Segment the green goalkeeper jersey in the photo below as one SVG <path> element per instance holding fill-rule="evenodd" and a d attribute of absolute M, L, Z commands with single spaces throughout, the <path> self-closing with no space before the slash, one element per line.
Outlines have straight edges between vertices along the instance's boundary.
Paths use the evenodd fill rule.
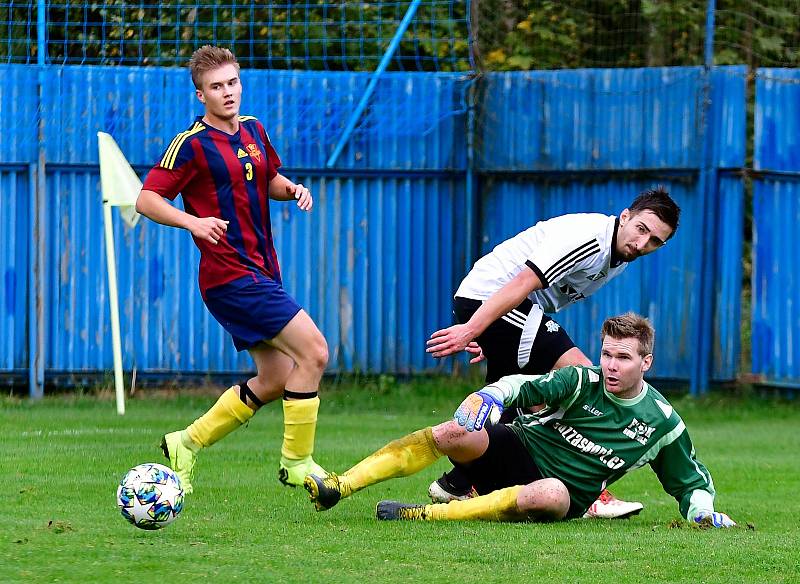
<path fill-rule="evenodd" d="M 606 392 L 601 367 L 574 367 L 565 368 L 542 375 L 515 375 L 504 377 L 488 387 L 501 391 L 506 407 L 528 407 L 545 402 L 546 408 L 537 413 L 520 416 L 510 426 L 530 452 L 543 475 L 560 479 L 567 487 L 571 495 L 570 517 L 581 516 L 604 489 L 630 471 L 648 464 L 652 467 L 666 492 L 678 501 L 681 514 L 689 520 L 702 511 L 713 512 L 714 487 L 710 474 L 701 462 L 696 459 L 693 446 L 683 421 L 667 400 L 645 381 L 643 391 L 632 399 L 622 399 Z"/>

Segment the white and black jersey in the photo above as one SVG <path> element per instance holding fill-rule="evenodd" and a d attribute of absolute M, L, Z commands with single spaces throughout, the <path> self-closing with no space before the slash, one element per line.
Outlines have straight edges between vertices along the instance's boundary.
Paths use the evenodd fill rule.
<path fill-rule="evenodd" d="M 533 270 L 542 282 L 543 288 L 532 292 L 529 297 L 532 302 L 539 305 L 544 312 L 552 313 L 592 294 L 627 267 L 627 263 L 615 260 L 614 253 L 618 223 L 618 217 L 599 214 L 570 214 L 538 222 L 534 226 L 499 244 L 488 254 L 477 261 L 456 292 L 457 297 L 479 300 L 486 300 L 526 268 Z"/>

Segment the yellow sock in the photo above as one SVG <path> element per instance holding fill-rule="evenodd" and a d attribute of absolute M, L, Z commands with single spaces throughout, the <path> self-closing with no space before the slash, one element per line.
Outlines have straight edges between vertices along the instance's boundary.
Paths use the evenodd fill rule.
<path fill-rule="evenodd" d="M 209 447 L 246 422 L 254 415 L 254 411 L 244 404 L 240 399 L 235 389 L 231 387 L 224 392 L 217 401 L 208 411 L 186 428 L 186 433 L 193 442 L 201 447 Z"/>
<path fill-rule="evenodd" d="M 310 399 L 288 400 L 283 400 L 284 426 L 283 444 L 281 450 L 282 462 L 291 464 L 291 462 L 308 458 L 313 454 L 318 411 L 320 403 L 319 396 Z"/>
<path fill-rule="evenodd" d="M 517 505 L 517 497 L 523 486 L 514 486 L 494 491 L 488 494 L 469 499 L 452 501 L 446 504 L 433 504 L 425 506 L 426 517 L 430 520 L 478 520 L 501 521 L 518 521 L 526 519 L 526 514 L 520 511 Z"/>
<path fill-rule="evenodd" d="M 368 486 L 387 479 L 411 475 L 431 465 L 442 456 L 434 441 L 431 426 L 391 442 L 363 460 L 339 477 L 341 491 L 345 497 Z"/>

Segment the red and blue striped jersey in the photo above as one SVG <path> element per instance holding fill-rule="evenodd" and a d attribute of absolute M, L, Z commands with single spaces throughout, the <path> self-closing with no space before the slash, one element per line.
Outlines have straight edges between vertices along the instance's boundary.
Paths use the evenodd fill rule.
<path fill-rule="evenodd" d="M 198 117 L 190 128 L 176 135 L 158 162 L 147 175 L 143 188 L 153 191 L 170 200 L 181 194 L 186 212 L 201 218 L 213 216 L 229 222 L 227 231 L 216 245 L 206 241 L 193 238 L 201 253 L 199 272 L 199 287 L 204 297 L 207 290 L 243 277 L 261 274 L 280 282 L 280 269 L 273 243 L 269 209 L 269 183 L 276 175 L 281 163 L 262 124 L 253 116 L 240 116 L 239 132 L 231 135 L 207 125 Z"/>

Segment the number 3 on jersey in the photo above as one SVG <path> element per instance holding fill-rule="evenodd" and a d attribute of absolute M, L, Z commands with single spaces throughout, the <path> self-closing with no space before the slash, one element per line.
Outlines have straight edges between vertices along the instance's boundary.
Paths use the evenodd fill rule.
<path fill-rule="evenodd" d="M 253 176 L 253 166 L 251 162 L 248 162 L 245 164 L 246 180 L 252 180 Z"/>

